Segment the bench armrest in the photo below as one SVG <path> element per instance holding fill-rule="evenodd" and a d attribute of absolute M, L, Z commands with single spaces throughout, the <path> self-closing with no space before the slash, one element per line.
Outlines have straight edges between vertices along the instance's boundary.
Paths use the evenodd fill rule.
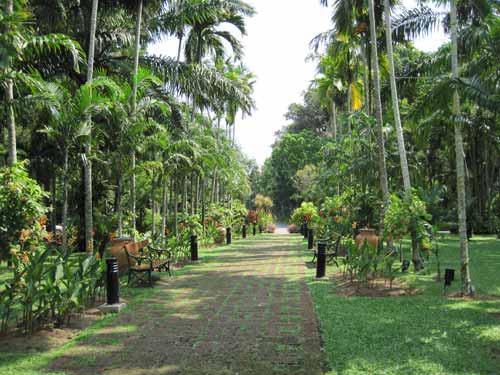
<path fill-rule="evenodd" d="M 151 262 L 152 260 L 150 256 L 138 256 L 131 254 L 127 252 L 127 256 L 135 260 L 139 266 L 144 262 Z"/>
<path fill-rule="evenodd" d="M 168 258 L 170 258 L 172 257 L 172 253 L 170 250 L 166 249 L 164 249 L 152 246 L 149 246 L 149 247 L 153 253 L 154 253 L 158 256 L 160 256 L 163 254 L 167 254 L 168 256 Z"/>

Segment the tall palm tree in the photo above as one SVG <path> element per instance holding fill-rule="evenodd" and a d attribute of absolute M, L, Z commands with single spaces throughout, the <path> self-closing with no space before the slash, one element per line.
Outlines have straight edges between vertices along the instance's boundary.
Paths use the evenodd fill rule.
<path fill-rule="evenodd" d="M 391 9 L 389 0 L 384 0 L 384 7 L 385 29 L 387 54 L 389 69 L 389 78 L 394 120 L 397 138 L 398 149 L 403 180 L 403 184 L 406 198 L 408 200 L 412 199 L 410 176 L 408 165 L 407 156 L 400 113 L 398 92 L 396 84 L 393 49 L 392 30 Z M 419 253 L 418 244 L 415 231 L 412 231 L 412 259 L 415 270 L 418 271 L 422 269 L 422 261 Z"/>
<path fill-rule="evenodd" d="M 16 136 L 16 131 L 15 118 L 13 104 L 14 97 L 13 90 L 13 80 L 9 78 L 6 82 L 5 92 L 5 96 L 7 104 L 7 117 L 8 139 L 8 164 L 11 166 L 15 165 L 17 161 Z M 6 14 L 10 17 L 13 13 L 13 0 L 7 0 L 6 10 Z"/>
<path fill-rule="evenodd" d="M 456 168 L 457 190 L 457 204 L 461 258 L 461 292 L 465 295 L 473 294 L 473 288 L 471 283 L 467 229 L 465 171 L 464 148 L 461 126 L 458 120 L 460 113 L 460 97 L 455 83 L 453 87 L 452 110 L 454 117 L 454 133 Z M 458 26 L 456 0 L 450 0 L 450 13 L 437 11 L 423 5 L 414 10 L 403 12 L 395 23 L 396 34 L 403 34 L 414 36 L 431 32 L 441 23 L 446 22 L 449 14 L 449 27 L 451 39 L 451 51 L 450 55 L 452 67 L 452 80 L 457 81 L 459 77 L 458 66 Z M 468 20 L 473 19 L 477 22 L 482 20 L 492 11 L 488 4 L 480 0 L 476 0 L 464 8 L 464 19 Z"/>
<path fill-rule="evenodd" d="M 454 130 L 455 145 L 458 204 L 457 202 L 460 240 L 461 264 L 461 294 L 468 295 L 474 294 L 471 282 L 469 262 L 469 254 L 467 234 L 466 207 L 465 167 L 463 140 L 461 130 L 461 126 L 455 119 Z M 458 28 L 456 3 L 455 0 L 450 0 L 450 21 L 451 43 L 451 54 L 452 78 L 457 80 L 459 76 L 458 69 L 458 44 L 457 40 Z M 453 92 L 453 100 L 452 111 L 456 120 L 460 115 L 460 96 L 456 87 Z"/>
<path fill-rule="evenodd" d="M 17 161 L 16 121 L 14 107 L 14 83 L 19 81 L 29 86 L 40 79 L 37 73 L 33 74 L 35 69 L 31 64 L 32 58 L 36 58 L 45 53 L 58 54 L 63 50 L 70 53 L 73 61 L 73 70 L 78 71 L 80 59 L 80 46 L 65 35 L 59 34 L 52 34 L 38 35 L 35 29 L 31 27 L 30 16 L 22 1 L 14 10 L 14 0 L 7 0 L 4 6 L 0 6 L 0 27 L 2 38 L 0 38 L 0 81 L 4 88 L 7 118 L 8 142 L 8 165 L 13 166 Z"/>
<path fill-rule="evenodd" d="M 368 0 L 369 24 L 372 58 L 373 79 L 374 83 L 375 109 L 377 125 L 378 160 L 380 185 L 383 199 L 383 206 L 381 221 L 381 231 L 383 228 L 383 219 L 385 211 L 390 203 L 386 162 L 385 144 L 383 126 L 382 106 L 381 97 L 380 78 L 377 43 L 376 25 L 374 8 L 374 4 L 373 0 Z"/>
<path fill-rule="evenodd" d="M 89 134 L 85 143 L 84 181 L 85 189 L 85 246 L 87 254 L 93 254 L 93 218 L 92 195 L 92 164 L 90 159 L 91 157 L 91 128 L 92 118 L 90 114 L 88 117 L 89 129 Z M 87 68 L 87 84 L 92 85 L 93 79 L 95 45 L 95 38 L 97 22 L 98 0 L 93 0 L 92 4 L 90 20 L 90 27 L 89 44 Z"/>
<path fill-rule="evenodd" d="M 132 89 L 132 116 L 135 116 L 137 97 L 137 79 L 136 81 L 139 65 L 140 43 L 143 4 L 143 0 L 139 0 L 137 3 L 135 40 L 133 64 Z M 135 177 L 136 159 L 135 147 L 132 147 L 131 156 L 131 166 L 130 189 L 130 199 L 131 221 L 132 233 L 135 237 L 136 225 L 136 181 Z"/>

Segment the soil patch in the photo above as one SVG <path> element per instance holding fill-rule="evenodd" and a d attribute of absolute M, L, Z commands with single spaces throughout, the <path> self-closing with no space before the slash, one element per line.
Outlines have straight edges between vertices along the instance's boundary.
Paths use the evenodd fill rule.
<path fill-rule="evenodd" d="M 383 279 L 379 279 L 371 280 L 367 283 L 356 281 L 351 282 L 344 277 L 339 271 L 338 273 L 334 274 L 333 279 L 335 283 L 335 288 L 333 292 L 338 295 L 349 297 L 357 296 L 368 297 L 395 297 L 410 296 L 418 294 L 418 289 L 408 287 L 398 280 L 394 280 L 391 287 L 390 283 Z"/>
<path fill-rule="evenodd" d="M 81 330 L 89 326 L 100 317 L 100 312 L 95 308 L 91 308 L 80 314 L 73 316 L 70 320 L 69 326 L 60 328 L 52 326 L 46 326 L 36 332 L 32 335 L 27 335 L 23 334 L 18 331 L 12 331 L 0 336 L 0 352 L 9 353 L 44 352 L 61 346 L 65 344 L 75 337 Z"/>

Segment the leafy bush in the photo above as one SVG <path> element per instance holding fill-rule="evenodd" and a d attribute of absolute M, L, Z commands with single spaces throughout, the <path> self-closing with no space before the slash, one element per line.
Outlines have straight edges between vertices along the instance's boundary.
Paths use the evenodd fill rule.
<path fill-rule="evenodd" d="M 37 183 L 36 181 L 30 178 L 25 168 L 25 163 L 20 163 L 15 166 L 0 169 L 0 260 L 6 258 L 12 246 L 19 243 L 19 239 L 23 230 L 32 230 L 34 226 L 38 225 L 39 220 L 47 210 L 43 203 L 43 199 L 48 196 Z"/>
<path fill-rule="evenodd" d="M 311 202 L 303 202 L 300 207 L 295 210 L 292 215 L 290 221 L 294 224 L 299 226 L 306 222 L 310 226 L 313 222 L 317 221 L 319 217 L 318 215 L 316 206 Z"/>
<path fill-rule="evenodd" d="M 3 290 L 0 294 L 0 310 L 2 314 L 2 329 L 5 330 L 15 308 L 20 309 L 23 327 L 26 332 L 30 333 L 43 324 L 52 321 L 59 325 L 68 323 L 72 313 L 80 310 L 93 301 L 99 288 L 103 286 L 104 262 L 99 260 L 94 256 L 81 259 L 79 257 L 61 254 L 52 247 L 39 246 L 31 251 L 14 251 L 12 258 L 13 280 L 5 283 Z"/>
<path fill-rule="evenodd" d="M 358 281 L 364 284 L 381 276 L 390 282 L 390 286 L 392 289 L 392 282 L 396 276 L 397 270 L 393 267 L 397 257 L 397 253 L 382 254 L 378 254 L 377 249 L 365 242 L 363 246 L 358 247 L 352 239 L 347 239 L 343 245 L 346 250 L 346 256 L 342 260 L 344 268 L 344 276 L 348 276 L 350 282 Z"/>
<path fill-rule="evenodd" d="M 433 217 L 427 212 L 425 203 L 413 192 L 411 199 L 402 199 L 396 195 L 391 195 L 391 204 L 388 208 L 385 215 L 385 220 L 384 237 L 398 240 L 414 232 L 421 247 L 428 250 L 430 246 L 429 220 Z"/>

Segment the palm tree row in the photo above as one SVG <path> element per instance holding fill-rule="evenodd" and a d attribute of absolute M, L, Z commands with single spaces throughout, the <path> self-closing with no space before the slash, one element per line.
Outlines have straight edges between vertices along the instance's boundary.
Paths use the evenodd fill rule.
<path fill-rule="evenodd" d="M 139 230 L 152 232 L 153 236 L 164 237 L 167 231 L 176 232 L 178 197 L 182 197 L 182 212 L 197 214 L 201 203 L 225 202 L 233 198 L 245 199 L 248 184 L 241 175 L 246 162 L 229 138 L 223 136 L 214 119 L 225 118 L 231 126 L 238 112 L 249 113 L 253 109 L 252 77 L 243 66 L 241 45 L 233 31 L 221 31 L 221 25 L 233 25 L 234 32 L 245 34 L 245 17 L 254 14 L 253 9 L 244 2 L 232 0 L 182 1 L 88 1 L 77 3 L 62 0 L 55 8 L 42 1 L 13 0 L 1 7 L 0 27 L 5 31 L 0 39 L 1 51 L 0 79 L 5 85 L 5 94 L 2 100 L 8 131 L 7 164 L 14 166 L 19 155 L 30 160 L 30 172 L 43 185 L 52 187 L 51 203 L 61 215 L 63 231 L 62 246 L 65 252 L 69 250 L 69 223 L 80 224 L 79 244 L 89 253 L 93 253 L 107 215 L 114 217 L 104 230 L 135 236 Z M 179 50 L 185 50 L 185 59 L 146 55 L 144 47 L 149 43 L 173 35 L 180 39 Z M 41 167 L 47 163 L 53 166 L 47 174 Z M 42 147 L 55 147 L 53 151 L 39 152 Z M 150 188 L 146 194 L 143 187 L 147 179 Z M 54 229 L 57 222 L 56 214 L 51 223 Z M 86 78 L 80 74 L 86 70 Z"/>
<path fill-rule="evenodd" d="M 404 139 L 415 122 L 426 122 L 429 112 L 436 111 L 452 114 L 447 120 L 454 129 L 454 155 L 456 179 L 456 203 L 461 249 L 462 292 L 470 295 L 473 291 L 470 278 L 467 232 L 467 218 L 465 156 L 463 133 L 464 122 L 460 104 L 460 96 L 466 95 L 467 107 L 489 110 L 494 89 L 494 73 L 482 65 L 479 70 L 477 64 L 488 59 L 477 54 L 488 45 L 493 46 L 492 27 L 498 23 L 498 5 L 486 1 L 458 4 L 460 10 L 458 18 L 456 1 L 450 1 L 449 11 L 437 11 L 425 6 L 410 10 L 403 10 L 393 17 L 391 1 L 385 0 L 380 4 L 371 0 L 350 2 L 339 0 L 331 4 L 325 0 L 321 0 L 322 5 L 333 6 L 333 28 L 312 40 L 312 46 L 319 61 L 319 77 L 316 81 L 316 87 L 323 103 L 330 113 L 331 132 L 335 139 L 342 138 L 342 129 L 339 125 L 339 110 L 349 114 L 360 109 L 369 115 L 374 110 L 377 128 L 379 190 L 386 210 L 390 201 L 387 163 L 388 129 L 385 125 L 390 116 L 383 117 L 383 113 L 392 112 L 392 122 L 396 134 L 397 148 L 399 156 L 402 186 L 406 199 L 412 200 L 412 187 L 407 144 Z M 430 33 L 442 24 L 450 32 L 451 42 L 440 49 L 431 60 L 418 66 L 396 67 L 394 49 L 405 48 L 410 46 L 409 38 Z M 405 116 L 401 116 L 399 90 L 408 98 L 408 92 L 425 92 L 418 101 L 421 112 Z M 412 233 L 413 262 L 416 270 L 420 270 L 422 266 L 416 233 Z M 443 77 L 430 86 L 424 75 Z M 397 71 L 403 68 L 408 77 L 397 77 Z M 326 54 L 318 53 L 320 45 L 327 45 Z M 485 90 L 489 95 L 481 97 L 478 90 Z M 347 132 L 351 131 L 351 120 L 347 120 Z M 428 111 L 423 108 L 435 108 L 437 102 L 441 108 Z M 479 40 L 478 35 L 480 28 L 482 37 L 487 39 Z M 385 50 L 380 39 L 385 37 Z M 370 59 L 366 59 L 366 51 L 370 51 Z M 463 56 L 464 61 L 459 61 L 459 56 Z M 469 78 L 461 78 L 463 73 Z M 430 101 L 439 97 L 439 101 Z M 402 122 L 406 118 L 407 126 Z"/>

